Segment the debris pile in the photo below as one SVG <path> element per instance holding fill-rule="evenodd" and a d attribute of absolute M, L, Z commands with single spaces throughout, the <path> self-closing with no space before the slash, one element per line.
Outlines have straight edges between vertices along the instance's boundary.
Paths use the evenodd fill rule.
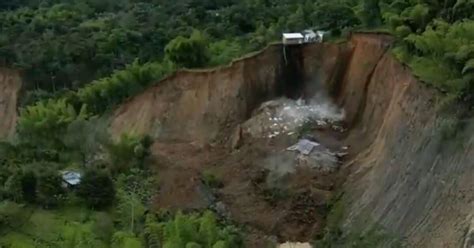
<path fill-rule="evenodd" d="M 308 123 L 313 123 L 318 126 L 323 127 L 331 126 L 334 130 L 345 131 L 338 123 L 342 121 L 345 115 L 343 110 L 338 109 L 335 105 L 327 102 L 307 101 L 300 99 L 295 101 L 287 98 L 281 98 L 263 103 L 254 113 L 253 117 L 242 126 L 244 133 L 256 138 L 273 138 L 282 135 L 291 135 L 296 134 Z"/>

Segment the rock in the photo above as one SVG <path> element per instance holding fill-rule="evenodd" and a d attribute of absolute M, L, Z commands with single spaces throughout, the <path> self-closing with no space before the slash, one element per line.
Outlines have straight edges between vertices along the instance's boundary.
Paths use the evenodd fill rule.
<path fill-rule="evenodd" d="M 215 212 L 220 216 L 229 219 L 230 217 L 230 213 L 226 206 L 223 202 L 219 201 L 220 202 L 216 202 L 212 207 Z"/>

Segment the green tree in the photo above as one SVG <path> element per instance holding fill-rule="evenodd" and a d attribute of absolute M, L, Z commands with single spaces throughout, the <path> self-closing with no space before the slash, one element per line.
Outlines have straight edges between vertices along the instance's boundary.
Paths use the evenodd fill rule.
<path fill-rule="evenodd" d="M 35 202 L 36 198 L 37 184 L 37 179 L 36 174 L 32 171 L 31 170 L 27 170 L 22 174 L 21 181 L 22 194 L 25 201 L 32 203 Z"/>
<path fill-rule="evenodd" d="M 230 227 L 223 227 L 217 222 L 216 218 L 212 212 L 206 212 L 201 215 L 185 215 L 181 213 L 177 213 L 173 218 L 160 224 L 154 230 L 162 239 L 163 247 L 175 248 L 200 247 L 237 247 L 243 247 L 241 242 L 240 235 L 237 230 Z"/>
<path fill-rule="evenodd" d="M 319 28 L 325 30 L 331 30 L 333 33 L 338 34 L 344 28 L 352 27 L 357 25 L 360 23 L 355 14 L 353 10 L 355 6 L 355 1 L 341 0 L 335 0 L 331 1 L 316 1 L 314 4 L 314 11 L 310 13 L 313 24 Z"/>
<path fill-rule="evenodd" d="M 72 157 L 76 158 L 84 166 L 82 167 L 92 166 L 96 161 L 99 154 L 103 153 L 105 148 L 109 143 L 109 136 L 107 132 L 107 125 L 105 120 L 96 117 L 93 117 L 88 120 L 82 119 L 76 119 L 69 124 L 65 133 L 62 138 L 64 143 Z"/>
<path fill-rule="evenodd" d="M 121 225 L 124 229 L 128 229 L 131 234 L 136 232 L 141 220 L 145 213 L 146 209 L 144 205 L 141 200 L 141 197 L 136 193 L 129 191 L 119 190 L 117 196 L 118 202 L 116 210 Z"/>
<path fill-rule="evenodd" d="M 7 198 L 12 200 L 16 202 L 21 202 L 23 199 L 22 180 L 22 176 L 21 172 L 17 171 L 8 177 L 8 178 L 5 183 L 4 188 L 4 195 L 8 197 Z"/>
<path fill-rule="evenodd" d="M 197 30 L 194 30 L 190 37 L 186 38 L 182 36 L 177 37 L 168 43 L 165 48 L 165 53 L 168 58 L 175 63 L 179 65 L 187 68 L 191 68 L 202 67 L 208 64 L 209 58 L 208 45 L 208 41 L 204 34 Z"/>
<path fill-rule="evenodd" d="M 305 15 L 305 13 L 302 5 L 300 5 L 293 14 L 292 14 L 288 17 L 287 26 L 287 31 L 291 31 L 296 32 L 305 28 L 306 28 Z"/>
<path fill-rule="evenodd" d="M 106 172 L 94 169 L 88 169 L 81 178 L 81 181 L 77 191 L 77 195 L 84 200 L 87 205 L 92 208 L 97 209 L 101 209 L 106 208 L 112 205 L 114 201 L 116 192 L 114 184 L 110 176 Z"/>
<path fill-rule="evenodd" d="M 1 201 L 0 204 L 0 231 L 4 232 L 3 231 L 18 227 L 22 225 L 28 220 L 29 216 L 25 210 L 23 205 L 19 204 L 9 201 Z"/>
<path fill-rule="evenodd" d="M 45 148 L 63 149 L 64 145 L 62 141 L 62 137 L 69 125 L 71 123 L 77 119 L 86 119 L 88 115 L 85 104 L 78 113 L 72 105 L 66 102 L 66 99 L 62 99 L 55 101 L 50 99 L 50 100 L 43 102 L 39 102 L 35 105 L 26 107 L 20 111 L 20 117 L 18 121 L 18 132 L 20 141 Z"/>
<path fill-rule="evenodd" d="M 379 26 L 382 22 L 382 15 L 380 7 L 380 0 L 360 0 L 360 1 L 359 5 L 354 8 L 356 14 L 360 20 L 363 25 L 370 28 Z"/>
<path fill-rule="evenodd" d="M 133 234 L 121 231 L 114 233 L 112 240 L 112 247 L 123 248 L 139 248 L 143 247 L 139 239 Z"/>
<path fill-rule="evenodd" d="M 60 202 L 65 193 L 62 187 L 62 179 L 59 174 L 55 171 L 51 169 L 46 169 L 39 174 L 38 179 L 38 183 L 37 188 L 38 192 L 37 198 L 40 204 L 45 207 L 48 208 L 57 206 Z"/>
<path fill-rule="evenodd" d="M 132 168 L 144 169 L 146 161 L 150 154 L 149 150 L 152 143 L 150 137 L 146 136 L 143 137 L 127 133 L 123 133 L 118 141 L 107 146 L 107 149 L 109 157 L 109 161 L 111 169 L 114 173 L 124 172 Z"/>

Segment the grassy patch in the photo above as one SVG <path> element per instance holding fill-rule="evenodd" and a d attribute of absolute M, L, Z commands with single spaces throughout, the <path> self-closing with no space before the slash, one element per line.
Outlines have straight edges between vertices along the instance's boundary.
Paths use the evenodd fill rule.
<path fill-rule="evenodd" d="M 34 248 L 38 247 L 38 242 L 34 240 L 30 237 L 26 235 L 16 232 L 13 231 L 6 234 L 0 238 L 0 247 L 21 248 Z"/>

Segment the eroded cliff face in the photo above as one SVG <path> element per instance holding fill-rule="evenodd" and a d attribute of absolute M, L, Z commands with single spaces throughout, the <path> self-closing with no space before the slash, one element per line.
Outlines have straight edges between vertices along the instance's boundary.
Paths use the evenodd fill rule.
<path fill-rule="evenodd" d="M 355 35 L 351 41 L 354 51 L 345 78 L 342 82 L 339 100 L 343 105 L 353 126 L 348 139 L 358 153 L 348 166 L 353 170 L 345 185 L 345 189 L 349 215 L 346 224 L 348 228 L 368 229 L 370 225 L 379 224 L 391 233 L 406 241 L 410 247 L 462 247 L 472 217 L 474 204 L 474 187 L 473 140 L 474 126 L 472 121 L 466 121 L 465 126 L 456 137 L 443 137 L 446 119 L 453 116 L 439 114 L 436 107 L 441 98 L 438 92 L 428 88 L 412 76 L 411 72 L 392 57 L 384 48 L 388 44 L 386 39 L 364 35 Z"/>
<path fill-rule="evenodd" d="M 230 131 L 249 117 L 252 111 L 265 101 L 276 97 L 283 96 L 295 98 L 304 97 L 304 91 L 311 91 L 310 86 L 302 83 L 301 77 L 310 77 L 316 82 L 326 82 L 336 68 L 337 59 L 323 59 L 336 57 L 346 51 L 345 46 L 340 46 L 321 44 L 316 47 L 310 47 L 304 49 L 319 51 L 311 61 L 318 61 L 310 72 L 303 75 L 302 68 L 302 63 L 308 63 L 309 57 L 303 61 L 299 47 L 287 47 L 284 55 L 282 45 L 272 45 L 260 52 L 238 60 L 227 66 L 209 70 L 198 70 L 180 71 L 165 79 L 143 93 L 133 98 L 116 110 L 112 122 L 113 133 L 118 134 L 127 131 L 139 133 L 150 133 L 161 139 L 181 140 L 205 143 L 226 139 Z"/>
<path fill-rule="evenodd" d="M 20 75 L 15 71 L 8 69 L 4 68 L 0 68 L 0 139 L 7 139 L 12 137 L 14 133 L 17 119 L 17 109 L 18 95 L 22 85 Z"/>

